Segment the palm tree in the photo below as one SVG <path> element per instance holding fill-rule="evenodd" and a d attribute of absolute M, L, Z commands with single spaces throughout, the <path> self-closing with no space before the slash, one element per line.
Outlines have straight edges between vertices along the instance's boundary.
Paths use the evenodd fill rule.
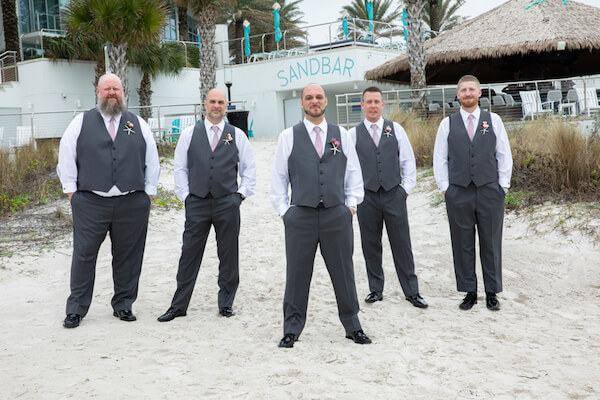
<path fill-rule="evenodd" d="M 5 50 L 10 51 L 16 51 L 18 61 L 20 57 L 20 46 L 18 30 L 18 22 L 16 10 L 16 0 L 1 0 L 0 4 L 2 11 L 2 16 L 4 32 L 5 42 L 6 46 Z"/>
<path fill-rule="evenodd" d="M 104 42 L 98 35 L 84 34 L 77 32 L 68 32 L 66 36 L 48 39 L 47 56 L 51 59 L 55 60 L 60 59 L 75 60 L 73 59 L 94 61 L 96 63 L 94 80 L 91 82 L 93 87 L 94 93 L 99 79 L 105 72 Z"/>
<path fill-rule="evenodd" d="M 128 88 L 127 65 L 128 67 L 127 50 L 129 46 L 136 47 L 159 41 L 161 31 L 166 24 L 167 14 L 167 9 L 162 0 L 77 0 L 70 3 L 65 9 L 65 14 L 68 31 L 85 35 L 96 35 L 109 44 L 108 54 L 111 70 L 121 78 L 124 90 L 124 101 L 127 105 Z"/>
<path fill-rule="evenodd" d="M 187 13 L 188 9 L 187 6 L 188 0 L 173 0 L 173 2 L 176 6 L 178 15 L 178 25 L 179 41 L 188 41 L 188 32 L 189 28 L 188 24 Z"/>
<path fill-rule="evenodd" d="M 153 92 L 151 89 L 151 78 L 155 78 L 159 74 L 175 75 L 179 74 L 182 68 L 186 66 L 185 54 L 180 44 L 173 42 L 168 42 L 159 44 L 154 42 L 142 47 L 130 48 L 128 54 L 130 61 L 135 64 L 139 65 L 143 75 L 138 89 L 139 101 L 141 107 L 140 116 L 147 120 L 152 116 L 152 111 L 151 107 L 152 103 L 151 97 Z"/>
<path fill-rule="evenodd" d="M 406 5 L 407 19 L 407 31 L 408 59 L 410 67 L 413 110 L 424 110 L 426 105 L 425 91 L 426 83 L 426 61 L 424 47 L 425 38 L 423 34 L 424 30 L 423 15 L 427 0 L 404 0 Z"/>
<path fill-rule="evenodd" d="M 400 6 L 394 6 L 394 0 L 373 0 L 373 21 L 392 24 L 402 15 L 402 10 Z M 343 6 L 341 13 L 347 12 L 351 18 L 355 18 L 363 20 L 368 20 L 368 14 L 365 0 L 353 0 L 350 5 Z M 348 35 L 349 38 L 358 38 L 369 31 L 369 22 L 357 21 L 355 25 L 349 18 Z M 399 34 L 402 30 L 395 30 L 385 25 L 375 23 L 373 27 L 373 32 L 378 36 L 388 36 Z M 341 26 L 338 38 L 343 39 L 344 35 Z"/>
<path fill-rule="evenodd" d="M 227 5 L 232 3 L 232 0 L 187 0 L 187 5 L 192 11 L 198 20 L 198 26 L 201 46 L 200 51 L 200 97 L 203 102 L 209 90 L 216 86 L 216 67 L 215 44 L 215 25 L 217 21 L 217 10 L 226 9 Z"/>
<path fill-rule="evenodd" d="M 460 7 L 464 4 L 465 0 L 428 0 L 425 7 L 424 21 L 428 28 L 432 37 L 434 37 L 443 32 L 449 30 L 458 25 L 459 17 L 456 13 Z"/>
<path fill-rule="evenodd" d="M 232 39 L 239 39 L 243 38 L 243 21 L 247 20 L 251 22 L 252 31 L 251 36 L 261 31 L 268 32 L 270 28 L 272 31 L 273 17 L 271 11 L 272 0 L 235 0 L 223 14 L 224 18 L 229 21 L 229 37 Z M 230 42 L 230 53 L 236 57 L 236 63 L 241 63 L 243 58 L 243 53 L 239 41 L 234 40 Z"/>

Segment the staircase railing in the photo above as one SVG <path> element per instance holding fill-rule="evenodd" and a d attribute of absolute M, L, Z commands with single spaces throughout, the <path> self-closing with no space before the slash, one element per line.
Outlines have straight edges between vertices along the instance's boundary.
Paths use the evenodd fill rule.
<path fill-rule="evenodd" d="M 0 55 L 0 84 L 13 81 L 18 81 L 18 74 L 17 55 L 17 51 L 6 51 Z"/>

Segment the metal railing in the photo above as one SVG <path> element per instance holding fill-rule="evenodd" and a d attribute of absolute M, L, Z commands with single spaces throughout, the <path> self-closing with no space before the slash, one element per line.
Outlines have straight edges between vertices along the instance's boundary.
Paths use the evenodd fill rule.
<path fill-rule="evenodd" d="M 494 84 L 481 84 L 482 94 L 479 101 L 480 108 L 500 115 L 504 121 L 511 122 L 553 116 L 578 120 L 585 120 L 600 112 L 600 75 L 596 76 L 534 81 L 511 82 Z M 426 109 L 413 110 L 412 89 L 403 89 L 384 91 L 383 98 L 388 114 L 398 107 L 408 111 L 417 111 L 422 118 L 440 120 L 460 109 L 460 104 L 456 96 L 456 85 L 426 87 Z M 338 123 L 345 128 L 354 127 L 365 118 L 360 104 L 362 93 L 336 94 L 336 107 Z"/>
<path fill-rule="evenodd" d="M 35 144 L 39 141 L 60 139 L 68 125 L 76 115 L 87 110 L 79 109 L 73 110 L 48 111 L 40 112 L 24 112 L 0 113 L 0 147 L 11 148 L 18 147 L 30 144 Z M 152 117 L 147 120 L 157 142 L 162 141 L 175 142 L 182 130 L 202 119 L 205 112 L 203 105 L 190 103 L 188 104 L 177 104 L 145 107 L 137 106 L 128 108 L 138 116 L 143 108 L 150 109 Z M 228 113 L 245 109 L 245 102 L 241 101 L 229 102 Z"/>
<path fill-rule="evenodd" d="M 18 81 L 18 76 L 17 51 L 6 51 L 0 55 L 0 84 L 5 82 Z"/>

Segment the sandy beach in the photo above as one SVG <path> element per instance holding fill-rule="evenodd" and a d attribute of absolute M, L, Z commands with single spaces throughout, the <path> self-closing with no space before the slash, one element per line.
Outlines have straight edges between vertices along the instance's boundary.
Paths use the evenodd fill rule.
<path fill-rule="evenodd" d="M 0 330 L 0 399 L 476 399 L 599 399 L 600 391 L 600 245 L 578 225 L 569 228 L 571 210 L 549 205 L 538 208 L 533 216 L 511 213 L 505 219 L 503 256 L 504 290 L 499 296 L 502 308 L 498 313 L 486 310 L 481 275 L 479 302 L 470 312 L 458 310 L 463 294 L 456 291 L 447 218 L 429 170 L 420 170 L 416 189 L 408 200 L 412 244 L 421 293 L 431 306 L 423 311 L 406 302 L 393 268 L 390 246 L 384 233 L 385 300 L 372 305 L 364 303 L 368 288 L 356 218 L 354 222 L 356 283 L 361 306 L 360 320 L 374 344 L 359 346 L 346 339 L 337 312 L 332 286 L 321 256 L 317 253 L 306 328 L 293 349 L 281 349 L 276 346 L 282 335 L 282 303 L 285 281 L 284 227 L 270 204 L 268 195 L 276 138 L 253 139 L 258 169 L 256 194 L 243 202 L 240 241 L 240 285 L 234 305 L 237 316 L 227 319 L 217 315 L 217 261 L 214 233 L 210 236 L 187 317 L 160 324 L 155 319 L 168 308 L 174 290 L 184 222 L 184 209 L 152 209 L 138 299 L 132 308 L 139 320 L 128 324 L 113 317 L 110 302 L 112 295 L 110 240 L 105 241 L 99 254 L 93 304 L 79 328 L 67 330 L 62 325 L 69 286 L 71 235 L 67 235 L 51 248 L 0 258 L 0 296 L 3 314 Z M 173 189 L 172 163 L 163 164 L 161 186 Z M 586 220 L 586 227 L 599 227 L 600 219 Z"/>

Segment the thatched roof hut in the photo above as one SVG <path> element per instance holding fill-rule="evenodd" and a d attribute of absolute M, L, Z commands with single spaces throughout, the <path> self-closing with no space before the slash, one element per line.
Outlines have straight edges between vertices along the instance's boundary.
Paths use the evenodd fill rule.
<path fill-rule="evenodd" d="M 600 73 L 600 8 L 586 5 L 569 0 L 565 6 L 562 0 L 548 0 L 525 9 L 534 2 L 530 0 L 511 0 L 425 43 L 427 62 L 427 84 L 454 84 L 463 74 L 474 74 L 485 83 L 541 79 L 550 79 Z M 365 79 L 372 80 L 410 83 L 410 71 L 407 53 L 365 73 Z"/>

